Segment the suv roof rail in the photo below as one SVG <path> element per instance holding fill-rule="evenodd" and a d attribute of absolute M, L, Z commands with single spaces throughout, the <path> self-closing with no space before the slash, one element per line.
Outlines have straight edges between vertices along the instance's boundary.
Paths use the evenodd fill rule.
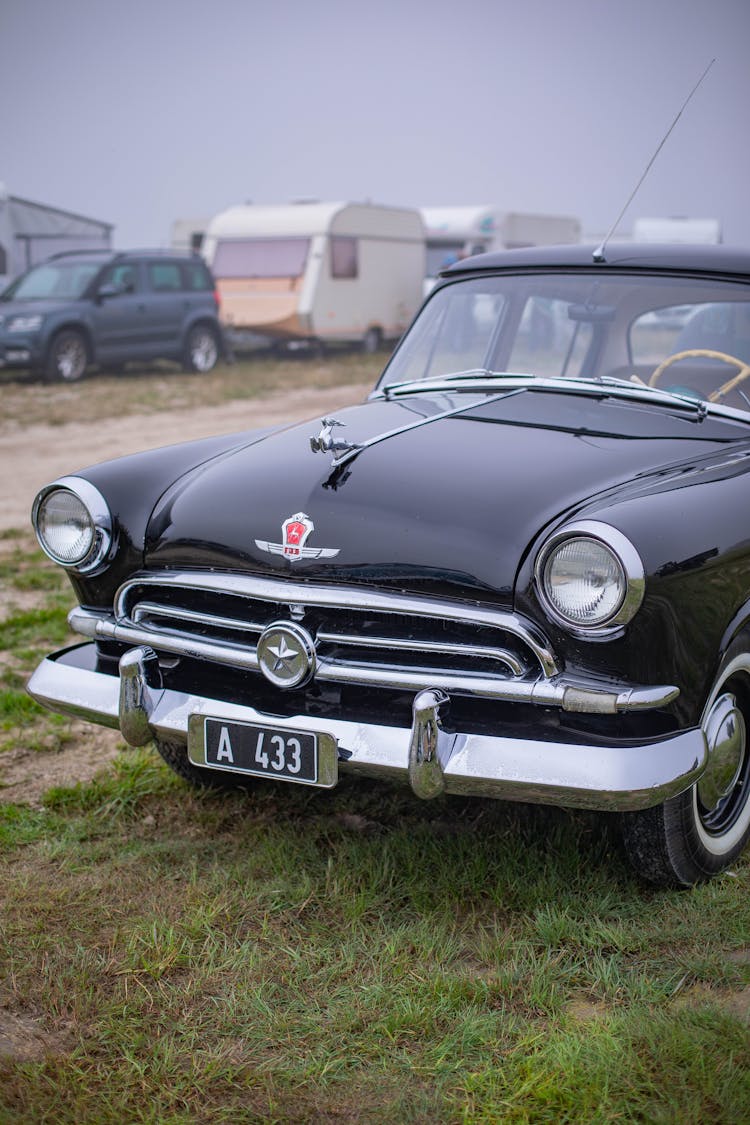
<path fill-rule="evenodd" d="M 110 248 L 92 248 L 90 249 L 81 249 L 60 251 L 51 255 L 47 260 L 55 260 L 66 257 L 77 256 L 107 255 L 111 257 L 117 256 L 117 253 Z"/>
<path fill-rule="evenodd" d="M 122 257 L 159 257 L 178 258 L 183 259 L 193 257 L 201 257 L 199 252 L 185 249 L 153 248 L 141 249 L 135 248 L 117 252 L 117 256 Z"/>

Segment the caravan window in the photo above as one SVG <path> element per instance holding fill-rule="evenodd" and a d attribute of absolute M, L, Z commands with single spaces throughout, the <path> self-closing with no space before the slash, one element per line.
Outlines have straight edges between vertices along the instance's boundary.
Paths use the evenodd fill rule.
<path fill-rule="evenodd" d="M 304 272 L 310 242 L 308 238 L 259 238 L 252 239 L 218 240 L 213 265 L 214 276 L 218 278 L 247 278 L 300 277 Z"/>
<path fill-rule="evenodd" d="M 331 278 L 352 279 L 358 277 L 358 247 L 356 238 L 344 236 L 332 236 L 330 241 L 331 249 Z"/>

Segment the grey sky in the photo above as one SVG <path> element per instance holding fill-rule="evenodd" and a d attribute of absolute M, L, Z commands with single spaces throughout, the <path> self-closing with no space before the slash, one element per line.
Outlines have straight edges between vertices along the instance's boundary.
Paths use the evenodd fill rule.
<path fill-rule="evenodd" d="M 686 215 L 721 219 L 725 241 L 750 246 L 750 0 L 380 0 L 371 4 L 352 0 L 0 0 L 0 179 L 11 193 L 116 223 L 115 242 L 120 247 L 167 244 L 173 219 L 211 214 L 239 201 L 282 202 L 301 197 L 422 205 L 490 203 L 506 209 L 569 213 L 579 216 L 587 233 L 601 233 L 611 225 L 682 102 L 712 57 L 717 61 L 668 141 L 621 226 L 627 232 L 636 216 Z"/>

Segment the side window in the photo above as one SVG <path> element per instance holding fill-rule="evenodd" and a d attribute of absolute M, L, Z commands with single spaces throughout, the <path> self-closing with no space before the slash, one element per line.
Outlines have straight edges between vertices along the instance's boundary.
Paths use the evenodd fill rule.
<path fill-rule="evenodd" d="M 683 350 L 706 349 L 731 355 L 750 363 L 750 302 L 723 302 L 700 305 L 684 305 L 661 309 L 644 315 L 635 322 L 631 331 L 631 346 L 635 363 L 659 363 L 669 355 Z"/>
<path fill-rule="evenodd" d="M 196 261 L 188 261 L 181 263 L 181 267 L 184 281 L 183 286 L 186 290 L 197 291 L 211 290 L 213 287 L 209 276 L 206 270 L 200 262 Z"/>
<path fill-rule="evenodd" d="M 97 288 L 109 287 L 120 293 L 134 293 L 138 287 L 138 274 L 137 267 L 132 263 L 121 263 L 115 264 L 107 269 L 103 275 Z"/>
<path fill-rule="evenodd" d="M 176 262 L 150 262 L 148 266 L 149 285 L 151 289 L 157 292 L 167 292 L 180 291 L 182 287 L 180 265 Z"/>
<path fill-rule="evenodd" d="M 344 236 L 332 236 L 330 241 L 331 255 L 331 277 L 337 279 L 352 279 L 358 277 L 358 243 L 356 238 Z"/>

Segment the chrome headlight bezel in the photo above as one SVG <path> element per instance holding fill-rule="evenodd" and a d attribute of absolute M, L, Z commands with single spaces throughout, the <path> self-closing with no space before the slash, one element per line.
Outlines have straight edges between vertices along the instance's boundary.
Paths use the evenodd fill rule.
<path fill-rule="evenodd" d="M 609 524 L 593 520 L 581 520 L 564 526 L 547 539 L 537 554 L 534 570 L 537 593 L 542 605 L 549 618 L 574 636 L 590 639 L 608 639 L 622 632 L 623 628 L 636 614 L 643 600 L 645 589 L 645 572 L 642 561 L 635 547 L 625 535 Z M 616 606 L 600 620 L 588 623 L 566 616 L 555 603 L 549 592 L 548 577 L 551 564 L 560 549 L 574 540 L 589 540 L 608 553 L 619 568 L 623 579 L 623 594 Z"/>
<path fill-rule="evenodd" d="M 102 494 L 93 484 L 79 477 L 63 477 L 44 487 L 35 498 L 32 510 L 32 523 L 41 548 L 50 559 L 67 570 L 82 574 L 92 573 L 103 564 L 109 553 L 113 537 L 113 522 L 110 510 Z M 40 530 L 40 521 L 45 505 L 51 496 L 60 492 L 66 492 L 73 495 L 86 509 L 91 527 L 90 543 L 80 557 L 69 561 L 63 558 L 52 549 Z"/>

